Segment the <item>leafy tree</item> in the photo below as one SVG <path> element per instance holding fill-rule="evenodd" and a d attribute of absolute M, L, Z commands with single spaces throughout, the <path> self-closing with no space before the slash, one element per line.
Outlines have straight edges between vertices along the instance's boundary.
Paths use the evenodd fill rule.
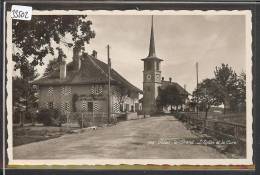
<path fill-rule="evenodd" d="M 223 91 L 221 89 L 221 85 L 214 79 L 206 79 L 199 83 L 198 85 L 198 89 L 196 89 L 193 93 L 193 98 L 195 98 L 198 102 L 199 107 L 204 108 L 205 112 L 206 112 L 205 117 L 206 119 L 209 110 L 212 105 L 220 105 L 222 102 Z"/>
<path fill-rule="evenodd" d="M 60 63 L 66 58 L 68 57 L 64 54 L 64 53 L 61 48 L 57 47 L 59 48 L 55 48 L 58 50 L 58 57 L 53 59 L 54 60 L 50 60 L 45 70 L 44 75 L 45 76 L 54 71 L 59 70 Z"/>
<path fill-rule="evenodd" d="M 31 113 L 35 107 L 37 102 L 38 97 L 37 99 L 36 93 L 34 88 L 29 82 L 35 79 L 38 75 L 38 74 L 35 68 L 33 67 L 27 62 L 27 68 L 24 64 L 21 68 L 21 76 L 19 77 L 13 77 L 13 106 L 16 112 L 21 113 L 19 112 L 24 111 L 27 117 L 32 119 L 31 116 L 32 116 Z M 24 119 L 22 119 L 21 124 L 23 127 L 23 123 Z"/>
<path fill-rule="evenodd" d="M 246 74 L 243 72 L 242 71 L 238 77 L 237 90 L 236 104 L 235 104 L 237 109 L 238 107 L 239 111 L 245 111 L 246 97 Z"/>
<path fill-rule="evenodd" d="M 237 75 L 233 69 L 227 64 L 223 64 L 220 66 L 215 68 L 214 75 L 215 73 L 215 78 L 219 85 L 220 85 L 219 87 L 223 92 L 221 98 L 224 105 L 224 111 L 226 111 L 228 109 L 235 110 L 231 108 L 233 107 L 231 106 L 235 106 L 230 104 L 235 103 L 236 103 L 237 99 L 238 91 L 237 87 L 238 83 Z"/>
<path fill-rule="evenodd" d="M 54 49 L 52 44 L 52 40 L 58 44 L 63 43 L 69 47 L 73 47 L 75 52 L 84 51 L 84 45 L 90 41 L 90 39 L 95 37 L 95 33 L 91 28 L 92 21 L 86 19 L 87 16 L 66 15 L 62 16 L 63 15 L 46 15 L 42 16 L 40 15 L 38 16 L 33 16 L 31 21 L 27 21 L 17 20 L 13 20 L 12 28 L 13 36 L 13 43 L 16 51 L 14 51 L 12 56 L 15 63 L 14 69 L 21 69 L 23 66 L 28 64 L 28 58 L 32 58 L 32 61 L 30 62 L 31 66 L 42 65 L 44 64 L 43 59 L 48 54 L 54 55 Z M 73 38 L 71 43 L 64 41 L 64 38 L 69 35 Z M 62 48 L 57 48 L 60 52 Z"/>
<path fill-rule="evenodd" d="M 240 93 L 238 94 L 240 94 L 240 98 L 239 98 L 241 102 L 245 102 L 246 98 L 246 74 L 243 72 L 241 72 L 240 76 L 239 74 L 238 83 L 238 88 Z"/>
<path fill-rule="evenodd" d="M 195 109 L 197 105 L 196 97 L 194 95 L 187 103 L 187 104 L 190 110 L 191 109 Z"/>
<path fill-rule="evenodd" d="M 87 16 L 63 15 L 65 16 L 48 15 L 43 16 L 39 15 L 40 16 L 33 16 L 32 20 L 29 21 L 13 20 L 12 27 L 12 36 L 13 50 L 12 59 L 15 63 L 14 70 L 20 70 L 21 77 L 17 77 L 13 78 L 14 90 L 13 96 L 16 109 L 22 110 L 18 108 L 24 105 L 27 114 L 35 101 L 33 88 L 29 82 L 33 80 L 37 77 L 35 66 L 44 64 L 44 59 L 47 54 L 54 55 L 54 49 L 58 49 L 58 57 L 50 63 L 45 72 L 51 71 L 57 65 L 56 63 L 67 57 L 60 46 L 55 48 L 53 42 L 59 45 L 62 43 L 71 48 L 72 46 L 74 54 L 84 50 L 84 45 L 89 43 L 90 39 L 95 37 L 95 34 L 91 27 L 92 22 L 86 19 Z M 66 37 L 71 38 L 71 42 L 64 41 Z"/>
<path fill-rule="evenodd" d="M 171 110 L 173 110 L 173 106 L 179 107 L 177 106 L 184 104 L 185 102 L 186 97 L 187 99 L 187 94 L 184 94 L 181 92 L 179 90 L 176 86 L 172 85 L 168 85 L 167 87 L 163 89 L 164 88 L 159 88 L 159 98 L 157 100 L 157 106 L 159 107 L 166 106 L 170 105 L 171 106 Z"/>
<path fill-rule="evenodd" d="M 47 76 L 48 75 L 52 72 L 60 69 L 59 68 L 60 63 L 57 58 L 52 59 L 54 60 L 50 60 L 44 72 L 43 76 Z"/>

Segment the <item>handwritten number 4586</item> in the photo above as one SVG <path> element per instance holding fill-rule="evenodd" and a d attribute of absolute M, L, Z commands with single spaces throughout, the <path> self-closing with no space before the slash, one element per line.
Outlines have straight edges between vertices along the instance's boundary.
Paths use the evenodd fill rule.
<path fill-rule="evenodd" d="M 14 10 L 16 9 L 12 10 L 13 16 L 13 18 L 26 18 L 24 19 L 29 18 L 27 10 L 26 12 L 18 10 Z"/>

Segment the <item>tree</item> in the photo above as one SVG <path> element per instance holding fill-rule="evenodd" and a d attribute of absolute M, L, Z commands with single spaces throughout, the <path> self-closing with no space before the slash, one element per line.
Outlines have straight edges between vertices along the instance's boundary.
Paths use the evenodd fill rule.
<path fill-rule="evenodd" d="M 159 98 L 157 100 L 157 106 L 160 107 L 166 106 L 170 105 L 171 106 L 171 110 L 173 110 L 173 106 L 176 106 L 178 111 L 178 106 L 184 104 L 185 102 L 186 97 L 187 99 L 187 94 L 185 94 L 181 93 L 177 87 L 173 85 L 168 85 L 167 87 L 163 89 L 164 88 L 159 88 Z"/>
<path fill-rule="evenodd" d="M 43 75 L 45 76 L 49 74 L 54 71 L 59 70 L 60 63 L 66 58 L 68 57 L 64 54 L 64 53 L 61 48 L 56 48 L 58 51 L 58 57 L 53 59 L 54 60 L 50 60 L 47 66 Z"/>
<path fill-rule="evenodd" d="M 36 93 L 34 88 L 30 83 L 30 81 L 34 80 L 38 75 L 38 74 L 35 68 L 33 67 L 27 62 L 27 64 L 22 66 L 20 71 L 22 76 L 18 77 L 13 77 L 13 106 L 15 110 L 14 111 L 19 113 L 20 115 L 23 110 L 26 116 L 32 120 L 32 116 L 31 114 L 33 107 L 34 109 L 36 104 L 38 97 L 37 99 Z M 23 126 L 23 122 L 24 120 L 22 115 L 20 123 L 22 127 Z"/>
<path fill-rule="evenodd" d="M 44 59 L 47 54 L 54 55 L 54 43 L 59 44 L 63 43 L 68 47 L 73 47 L 73 51 L 76 52 L 84 51 L 84 45 L 89 43 L 90 39 L 95 37 L 95 34 L 91 27 L 92 22 L 86 19 L 87 16 L 63 15 L 65 16 L 51 15 L 36 15 L 29 21 L 13 20 L 12 27 L 12 36 L 13 50 L 12 59 L 15 63 L 14 70 L 20 70 L 20 77 L 13 78 L 14 90 L 13 99 L 15 107 L 24 106 L 27 114 L 35 101 L 33 87 L 29 82 L 33 80 L 37 77 L 36 73 L 35 66 L 44 64 Z M 56 63 L 67 57 L 60 46 L 56 47 L 58 51 L 58 58 L 51 62 L 47 68 L 46 72 L 48 72 L 57 65 Z M 71 39 L 71 42 L 64 41 L 67 37 Z M 22 103 L 24 105 L 17 105 Z"/>
<path fill-rule="evenodd" d="M 245 111 L 246 99 L 246 74 L 243 72 L 242 71 L 238 77 L 237 91 L 238 90 L 236 101 L 238 105 L 237 107 L 239 111 Z"/>
<path fill-rule="evenodd" d="M 193 98 L 197 99 L 198 105 L 205 110 L 205 118 L 207 118 L 207 115 L 209 110 L 212 105 L 220 105 L 222 102 L 223 90 L 222 92 L 220 84 L 214 79 L 206 79 L 204 80 L 198 84 L 198 88 L 193 92 Z"/>
<path fill-rule="evenodd" d="M 234 110 L 234 102 L 236 105 L 237 101 L 238 90 L 237 88 L 238 82 L 237 75 L 233 69 L 227 64 L 223 64 L 220 66 L 215 68 L 214 75 L 215 73 L 215 78 L 219 85 L 220 85 L 219 88 L 223 91 L 222 95 L 223 94 L 221 98 L 224 105 L 224 113 L 228 109 Z"/>
<path fill-rule="evenodd" d="M 23 66 L 28 64 L 28 58 L 33 58 L 30 62 L 30 66 L 42 65 L 44 64 L 43 59 L 48 54 L 54 55 L 54 47 L 53 49 L 52 40 L 58 44 L 63 43 L 77 51 L 84 51 L 84 45 L 90 41 L 90 39 L 95 37 L 95 33 L 91 28 L 92 21 L 86 19 L 87 16 L 65 15 L 63 16 L 59 15 L 45 15 L 43 16 L 39 15 L 37 16 L 33 16 L 31 21 L 27 21 L 17 20 L 13 20 L 12 28 L 13 36 L 12 36 L 14 47 L 16 48 L 12 56 L 15 63 L 14 70 L 21 69 Z M 64 38 L 70 34 L 72 41 L 71 43 L 64 41 Z M 61 48 L 57 48 L 61 53 Z"/>

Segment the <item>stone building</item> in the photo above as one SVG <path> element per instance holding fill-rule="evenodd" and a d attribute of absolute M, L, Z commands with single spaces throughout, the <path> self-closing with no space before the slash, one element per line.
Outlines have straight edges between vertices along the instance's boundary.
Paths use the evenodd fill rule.
<path fill-rule="evenodd" d="M 153 19 L 152 17 L 151 31 L 150 38 L 149 53 L 147 57 L 143 59 L 142 60 L 144 64 L 143 77 L 143 99 L 139 100 L 142 102 L 143 113 L 146 114 L 152 114 L 157 112 L 161 110 L 162 109 L 158 109 L 156 101 L 158 98 L 158 93 L 160 88 L 164 88 L 169 85 L 172 85 L 178 87 L 176 88 L 181 90 L 180 91 L 188 96 L 188 92 L 176 82 L 172 82 L 172 81 L 171 77 L 169 81 L 165 81 L 163 77 L 161 75 L 162 71 L 161 70 L 161 63 L 163 60 L 158 57 L 157 57 L 155 49 L 154 29 L 153 26 Z"/>
<path fill-rule="evenodd" d="M 59 110 L 62 112 L 81 112 L 108 113 L 108 65 L 97 58 L 97 54 L 94 50 L 92 55 L 84 54 L 80 56 L 74 53 L 73 61 L 67 64 L 64 60 L 60 65 L 59 69 L 50 73 L 46 76 L 34 81 L 33 84 L 38 86 L 39 92 L 39 108 L 54 108 Z M 111 85 L 110 94 L 111 113 L 119 113 L 123 111 L 128 112 L 134 112 L 139 110 L 139 94 L 143 92 L 133 85 L 117 72 L 113 69 L 111 69 L 111 75 L 110 79 Z"/>

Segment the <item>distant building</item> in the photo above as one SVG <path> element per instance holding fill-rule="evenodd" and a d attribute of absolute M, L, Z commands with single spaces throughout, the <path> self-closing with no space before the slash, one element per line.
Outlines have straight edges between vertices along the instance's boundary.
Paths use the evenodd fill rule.
<path fill-rule="evenodd" d="M 67 64 L 64 60 L 60 65 L 59 70 L 51 72 L 46 76 L 34 81 L 33 84 L 38 85 L 39 91 L 39 108 L 55 108 L 63 112 L 93 112 L 108 113 L 108 65 L 97 58 L 97 53 L 94 51 L 92 55 L 84 54 L 81 57 L 74 52 L 73 61 Z M 118 113 L 122 111 L 134 112 L 139 110 L 139 94 L 143 92 L 133 85 L 117 72 L 113 69 L 111 69 L 111 75 L 110 79 L 111 83 L 111 96 L 110 100 L 111 102 L 111 113 Z"/>
<path fill-rule="evenodd" d="M 169 85 L 172 85 L 177 87 L 182 93 L 187 95 L 188 97 L 188 92 L 176 82 L 172 82 L 172 81 L 171 77 L 169 81 L 165 81 L 163 77 L 161 75 L 162 71 L 161 70 L 161 63 L 163 60 L 156 56 L 155 47 L 154 31 L 153 26 L 153 19 L 152 17 L 151 31 L 150 40 L 149 53 L 147 57 L 141 60 L 144 62 L 143 81 L 143 99 L 140 100 L 142 103 L 143 112 L 146 114 L 151 114 L 155 113 L 159 110 L 161 110 L 157 108 L 156 99 L 157 101 L 158 97 L 159 88 L 164 88 Z"/>

